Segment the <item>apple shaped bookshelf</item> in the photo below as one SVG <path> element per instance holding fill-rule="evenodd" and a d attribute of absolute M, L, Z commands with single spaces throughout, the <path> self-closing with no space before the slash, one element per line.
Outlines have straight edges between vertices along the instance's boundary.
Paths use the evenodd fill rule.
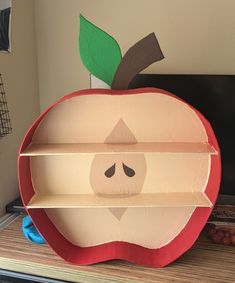
<path fill-rule="evenodd" d="M 43 112 L 28 131 L 22 143 L 19 153 L 19 181 L 23 203 L 37 228 L 51 247 L 67 261 L 77 264 L 88 264 L 117 258 L 144 265 L 158 267 L 168 264 L 190 248 L 198 236 L 211 212 L 219 190 L 220 178 L 220 151 L 213 131 L 208 121 L 196 110 L 186 103 L 166 91 L 150 88 L 130 90 L 87 90 L 75 92 L 63 98 Z"/>
<path fill-rule="evenodd" d="M 220 151 L 213 131 L 208 121 L 195 109 L 172 94 L 159 89 L 149 88 L 127 90 L 130 82 L 137 74 L 151 64 L 164 58 L 158 42 L 153 32 L 133 45 L 122 58 L 120 47 L 115 39 L 80 15 L 79 51 L 82 61 L 94 78 L 111 87 L 113 90 L 101 89 L 91 89 L 78 91 L 64 97 L 41 114 L 28 131 L 21 145 L 18 160 L 19 181 L 22 199 L 26 210 L 37 228 L 47 242 L 62 258 L 74 264 L 90 264 L 113 259 L 121 259 L 146 266 L 157 267 L 165 266 L 177 258 L 191 247 L 206 223 L 218 194 L 221 174 Z"/>

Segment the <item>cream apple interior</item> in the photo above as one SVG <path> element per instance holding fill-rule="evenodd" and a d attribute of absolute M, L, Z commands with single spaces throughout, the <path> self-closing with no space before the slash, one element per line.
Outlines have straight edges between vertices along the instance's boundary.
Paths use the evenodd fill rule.
<path fill-rule="evenodd" d="M 120 95 L 109 95 L 103 94 L 77 96 L 63 101 L 50 110 L 44 117 L 33 135 L 30 161 L 31 177 L 35 195 L 54 200 L 59 199 L 59 203 L 55 201 L 43 206 L 48 216 L 62 235 L 73 244 L 82 247 L 88 247 L 114 241 L 123 241 L 139 245 L 148 248 L 159 248 L 171 242 L 183 229 L 198 206 L 211 206 L 210 200 L 203 194 L 207 185 L 210 171 L 212 151 L 208 144 L 208 139 L 204 126 L 195 111 L 185 103 L 172 96 L 149 92 L 145 93 Z M 49 154 L 41 154 L 32 148 L 38 146 L 50 147 Z M 85 204 L 79 205 L 79 199 L 84 200 Z M 29 202 L 28 207 L 33 209 Z M 76 150 L 79 145 L 81 150 Z M 57 152 L 56 147 L 61 147 Z"/>

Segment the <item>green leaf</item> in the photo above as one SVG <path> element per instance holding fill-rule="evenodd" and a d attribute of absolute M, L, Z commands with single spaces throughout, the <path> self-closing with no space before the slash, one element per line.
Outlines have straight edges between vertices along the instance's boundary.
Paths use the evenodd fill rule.
<path fill-rule="evenodd" d="M 105 32 L 90 22 L 80 14 L 80 25 L 79 44 L 80 56 L 83 63 L 88 70 L 95 76 L 110 85 L 111 85 L 116 71 L 118 66 L 121 61 L 121 51 L 119 46 L 115 39 Z"/>

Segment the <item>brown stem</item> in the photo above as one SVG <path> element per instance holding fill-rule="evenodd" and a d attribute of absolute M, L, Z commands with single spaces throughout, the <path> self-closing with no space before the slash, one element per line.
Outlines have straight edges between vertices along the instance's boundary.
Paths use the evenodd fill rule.
<path fill-rule="evenodd" d="M 146 68 L 151 64 L 155 62 L 163 59 L 164 57 L 157 39 L 154 33 L 152 33 L 147 36 L 139 41 L 128 50 L 122 59 L 121 63 L 119 65 L 114 77 L 111 88 L 114 89 L 127 89 L 129 84 L 134 77 L 140 72 Z"/>

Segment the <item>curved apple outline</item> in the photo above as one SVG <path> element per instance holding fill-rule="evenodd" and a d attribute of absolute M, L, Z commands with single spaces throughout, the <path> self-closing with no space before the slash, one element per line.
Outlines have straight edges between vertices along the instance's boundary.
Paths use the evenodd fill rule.
<path fill-rule="evenodd" d="M 18 175 L 21 195 L 25 209 L 32 219 L 33 223 L 53 250 L 64 259 L 71 263 L 81 265 L 90 264 L 115 259 L 120 259 L 145 266 L 154 267 L 162 267 L 170 263 L 176 259 L 189 249 L 197 239 L 207 220 L 213 208 L 203 208 L 199 207 L 195 209 L 190 219 L 182 231 L 168 244 L 158 249 L 150 249 L 126 242 L 112 242 L 90 247 L 83 248 L 72 244 L 58 231 L 43 209 L 27 209 L 27 205 L 34 194 L 33 186 L 31 180 L 30 164 L 29 157 L 20 155 L 27 147 L 30 143 L 34 133 L 41 120 L 52 108 L 64 101 L 77 96 L 86 95 L 104 94 L 109 95 L 119 95 L 145 93 L 151 92 L 174 97 L 189 106 L 197 115 L 201 121 L 206 131 L 208 138 L 208 143 L 215 148 L 218 153 L 217 155 L 210 155 L 211 161 L 211 166 L 209 178 L 205 192 L 210 201 L 214 206 L 219 190 L 221 175 L 221 160 L 219 147 L 211 125 L 201 113 L 188 104 L 169 92 L 160 89 L 152 88 L 144 88 L 140 89 L 119 91 L 115 90 L 91 89 L 74 92 L 62 98 L 52 105 L 39 116 L 27 132 L 20 147 L 18 159 Z"/>

